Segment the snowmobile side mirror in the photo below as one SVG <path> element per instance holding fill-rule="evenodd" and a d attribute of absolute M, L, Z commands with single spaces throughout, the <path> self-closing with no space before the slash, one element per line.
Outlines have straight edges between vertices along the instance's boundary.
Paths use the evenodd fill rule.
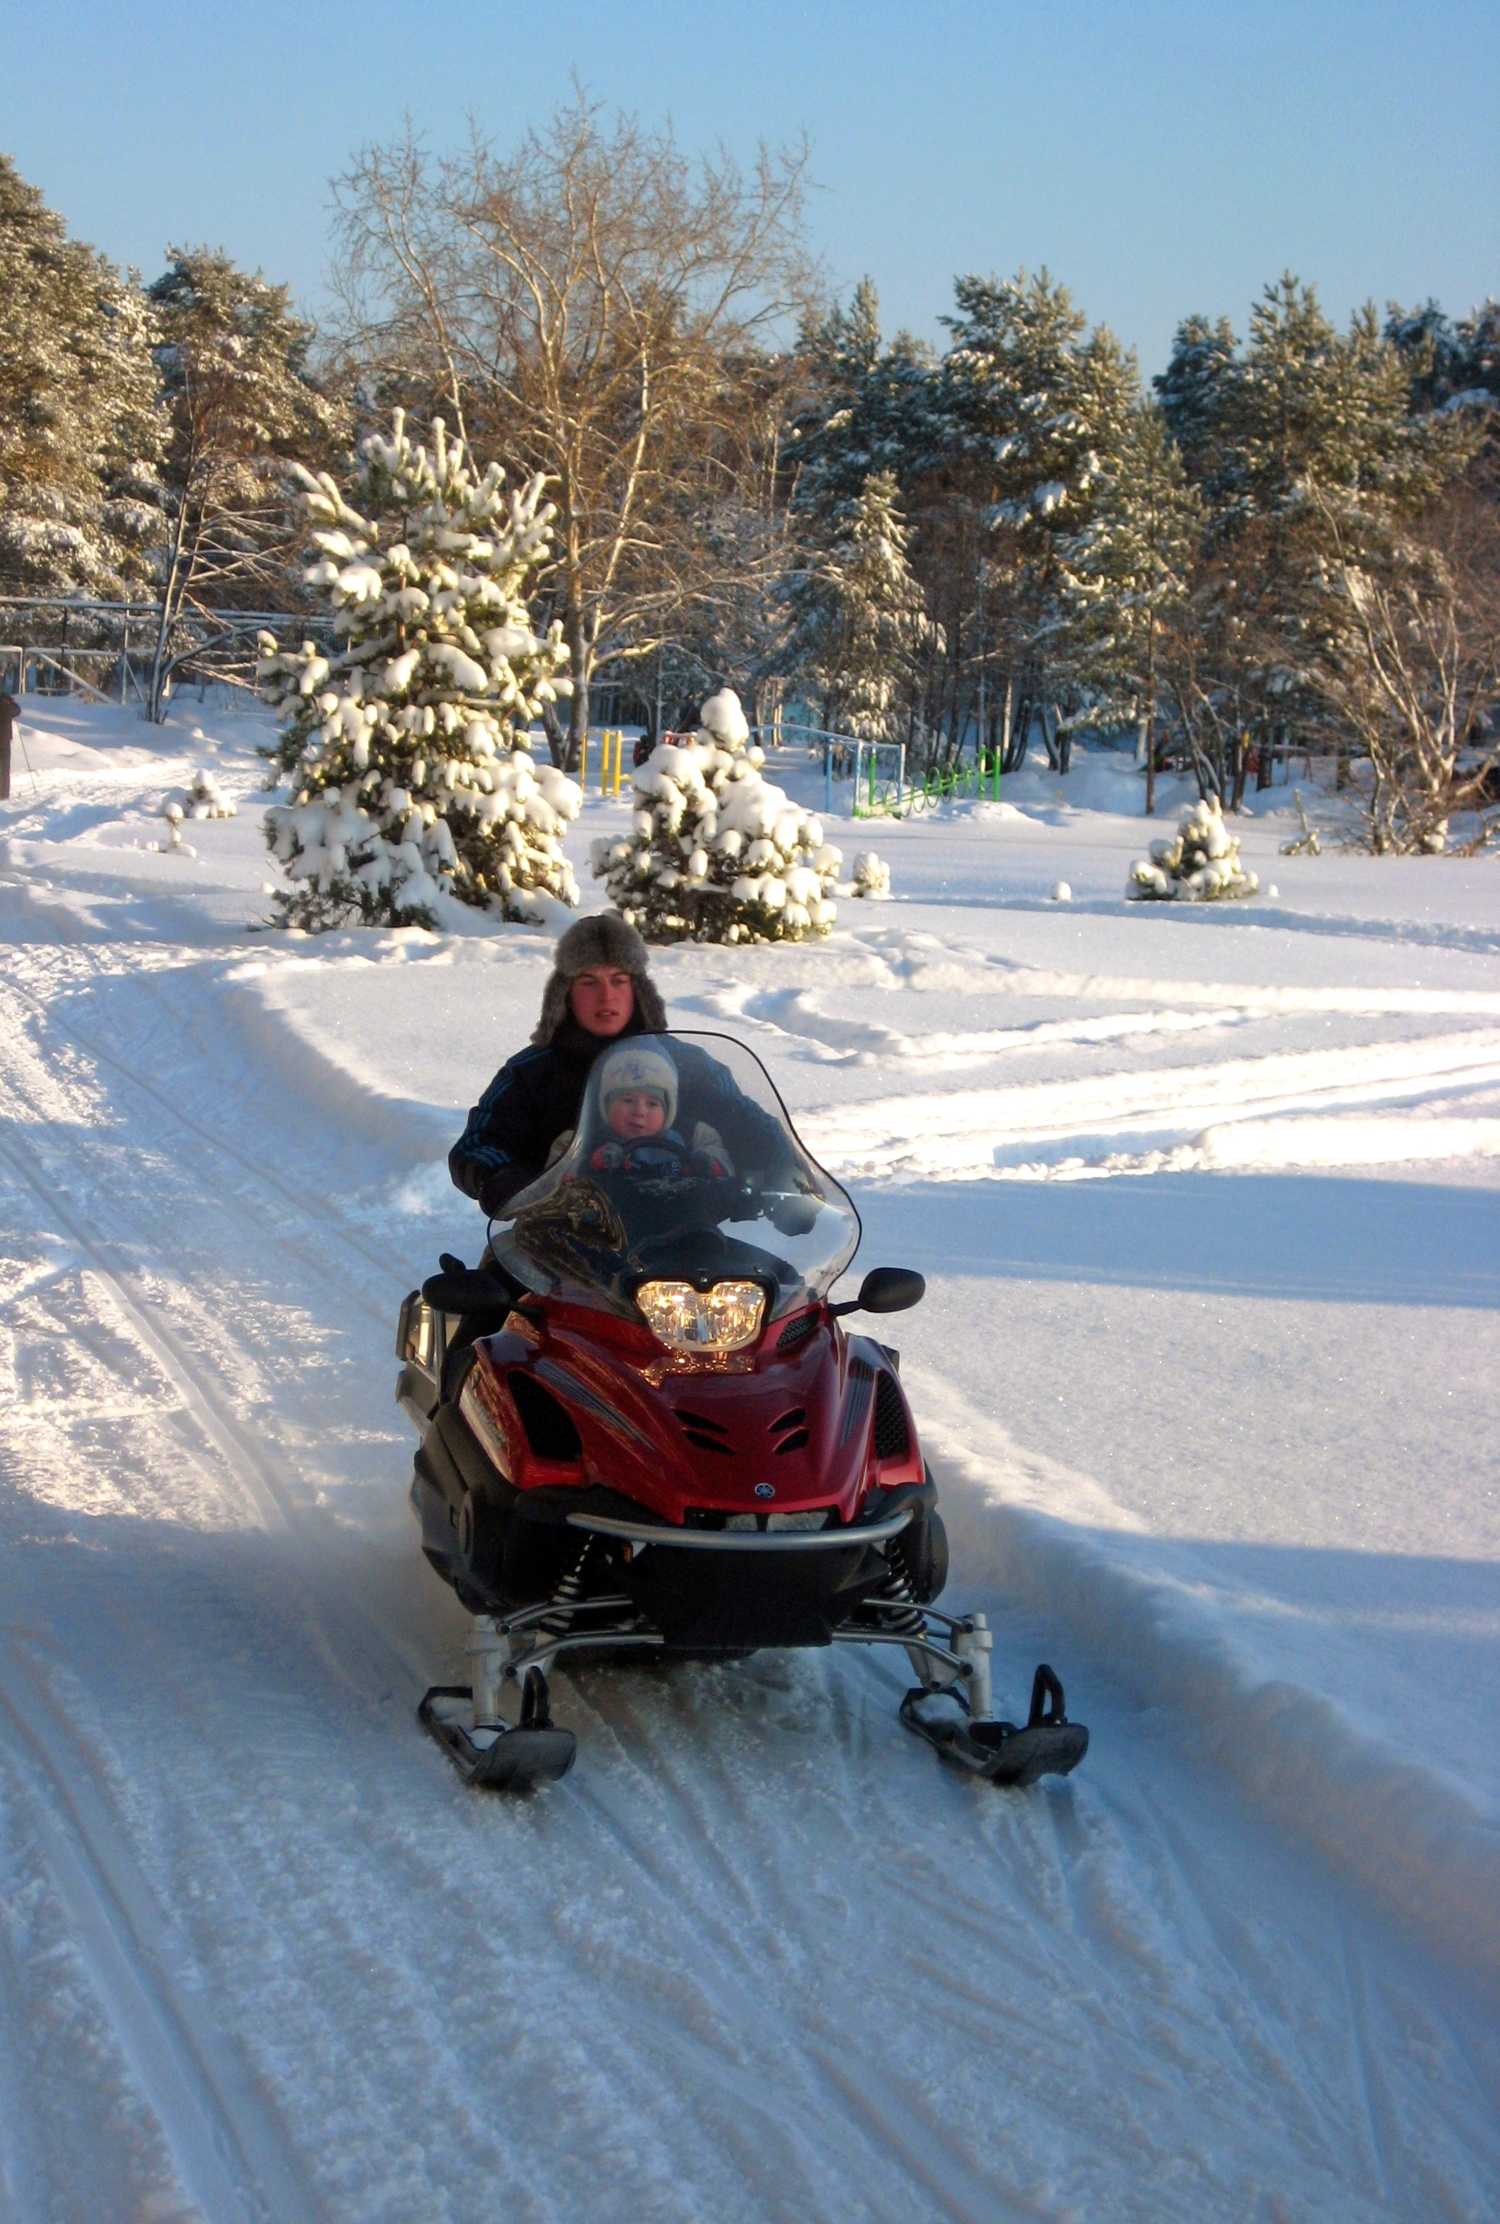
<path fill-rule="evenodd" d="M 835 1317 L 861 1310 L 875 1313 L 894 1312 L 911 1308 L 920 1302 L 925 1293 L 925 1278 L 914 1270 L 895 1268 L 878 1268 L 866 1275 L 855 1300 L 830 1306 L 828 1310 Z"/>

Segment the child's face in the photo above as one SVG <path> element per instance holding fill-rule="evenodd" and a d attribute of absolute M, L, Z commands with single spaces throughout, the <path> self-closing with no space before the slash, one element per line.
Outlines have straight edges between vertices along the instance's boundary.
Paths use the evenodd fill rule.
<path fill-rule="evenodd" d="M 665 1126 L 665 1107 L 657 1093 L 647 1090 L 626 1090 L 613 1095 L 606 1112 L 606 1123 L 612 1132 L 621 1139 L 634 1140 L 658 1135 Z"/>

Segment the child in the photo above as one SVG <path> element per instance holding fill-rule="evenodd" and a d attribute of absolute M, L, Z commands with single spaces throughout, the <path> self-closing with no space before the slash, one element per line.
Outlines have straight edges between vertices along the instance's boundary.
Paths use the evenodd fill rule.
<path fill-rule="evenodd" d="M 692 1152 L 673 1125 L 678 1103 L 678 1075 L 667 1053 L 653 1046 L 625 1044 L 605 1056 L 599 1068 L 599 1104 L 609 1136 L 588 1158 L 591 1172 L 616 1172 L 670 1182 L 720 1176 L 731 1170 L 718 1135 L 699 1123 Z"/>

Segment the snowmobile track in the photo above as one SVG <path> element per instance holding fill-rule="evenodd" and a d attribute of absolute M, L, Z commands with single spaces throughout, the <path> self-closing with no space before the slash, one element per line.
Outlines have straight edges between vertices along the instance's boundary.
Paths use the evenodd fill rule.
<path fill-rule="evenodd" d="M 212 2224 L 320 2224 L 326 2213 L 307 2184 L 281 2127 L 221 2031 L 173 1977 L 167 1929 L 150 1889 L 128 1854 L 124 1832 L 86 1764 L 67 1770 L 57 1758 L 67 1728 L 30 1677 L 22 1674 L 15 1647 L 0 1664 L 0 1703 L 19 1735 L 10 1748 L 26 1782 L 36 1834 L 47 1868 L 76 1928 L 79 1947 L 131 2073 L 160 2126 L 186 2190 Z"/>
<path fill-rule="evenodd" d="M 176 1334 L 136 1292 L 129 1268 L 111 1256 L 113 1246 L 91 1234 L 36 1168 L 14 1133 L 0 1140 L 0 1158 L 38 1198 L 82 1258 L 88 1261 L 128 1316 L 140 1340 L 178 1392 L 183 1405 L 236 1483 L 258 1526 L 269 1533 L 291 1534 L 306 1523 L 281 1466 L 250 1431 L 240 1425 L 217 1382 L 185 1349 Z M 393 1675 L 400 1684 L 415 1680 L 420 1672 L 407 1643 L 372 1619 L 356 1598 L 343 1609 L 384 1661 L 383 1683 Z M 320 1628 L 325 1609 L 306 1588 L 304 1594 L 310 1622 Z"/>
<path fill-rule="evenodd" d="M 110 1260 L 106 1246 L 90 1234 L 33 1166 L 13 1136 L 0 1140 L 0 1158 L 36 1194 L 76 1248 L 112 1290 L 131 1319 L 141 1339 L 166 1376 L 176 1385 L 189 1412 L 237 1481 L 261 1528 L 282 1529 L 290 1525 L 287 1505 L 269 1464 L 223 1409 L 221 1398 L 185 1353 L 172 1331 L 152 1318 L 151 1310 L 130 1286 L 129 1269 Z"/>
<path fill-rule="evenodd" d="M 112 1069 L 200 1143 L 221 1154 L 275 1196 L 297 1218 L 315 1223 L 360 1257 L 404 1294 L 404 1277 L 391 1265 L 389 1257 L 367 1242 L 326 1205 L 314 1205 L 305 1192 L 294 1188 L 222 1134 L 198 1121 L 117 1052 L 113 1052 L 71 1021 L 65 1020 L 26 983 L 12 980 L 4 987 L 27 1002 L 41 1023 L 66 1038 L 99 1064 Z M 243 1208 L 243 1201 L 232 1191 L 219 1192 Z"/>

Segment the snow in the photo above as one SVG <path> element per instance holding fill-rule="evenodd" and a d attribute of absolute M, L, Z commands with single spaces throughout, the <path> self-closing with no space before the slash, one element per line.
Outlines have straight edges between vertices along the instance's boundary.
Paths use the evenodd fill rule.
<path fill-rule="evenodd" d="M 1032 767 L 994 801 L 873 828 L 827 816 L 817 775 L 766 768 L 848 853 L 875 839 L 895 891 L 813 946 L 673 946 L 653 960 L 675 1023 L 730 1031 L 763 1057 L 811 1146 L 850 1181 L 867 1229 L 860 1262 L 919 1265 L 929 1297 L 891 1324 L 950 1522 L 954 1601 L 991 1613 L 1000 1690 L 1021 1706 L 1034 1659 L 1051 1659 L 1094 1743 L 1076 1777 L 1014 1798 L 956 1779 L 895 1723 L 904 1672 L 868 1659 L 768 1655 L 724 1669 L 582 1669 L 555 1681 L 580 1764 L 560 1787 L 512 1804 L 468 1795 L 412 1719 L 423 1686 L 460 1675 L 465 1618 L 421 1562 L 405 1497 L 411 1443 L 391 1401 L 394 1308 L 445 1247 L 476 1257 L 483 1228 L 443 1165 L 462 1110 L 532 1027 L 552 944 L 541 926 L 267 933 L 260 715 L 182 703 L 162 730 L 109 710 L 27 698 L 13 800 L 1 809 L 0 1350 L 0 2210 L 26 2218 L 715 2219 L 1483 2219 L 1500 2209 L 1500 1489 L 1500 879 L 1494 859 L 1278 856 L 1297 822 L 1278 786 L 1236 828 L 1245 862 L 1281 889 L 1229 905 L 1126 904 L 1143 781 L 1125 758 L 1085 752 L 1066 781 Z M 238 813 L 193 824 L 195 856 L 154 851 L 164 800 L 209 775 Z M 624 835 L 631 806 L 590 796 L 570 843 Z M 1162 783 L 1165 827 L 1191 798 Z"/>

